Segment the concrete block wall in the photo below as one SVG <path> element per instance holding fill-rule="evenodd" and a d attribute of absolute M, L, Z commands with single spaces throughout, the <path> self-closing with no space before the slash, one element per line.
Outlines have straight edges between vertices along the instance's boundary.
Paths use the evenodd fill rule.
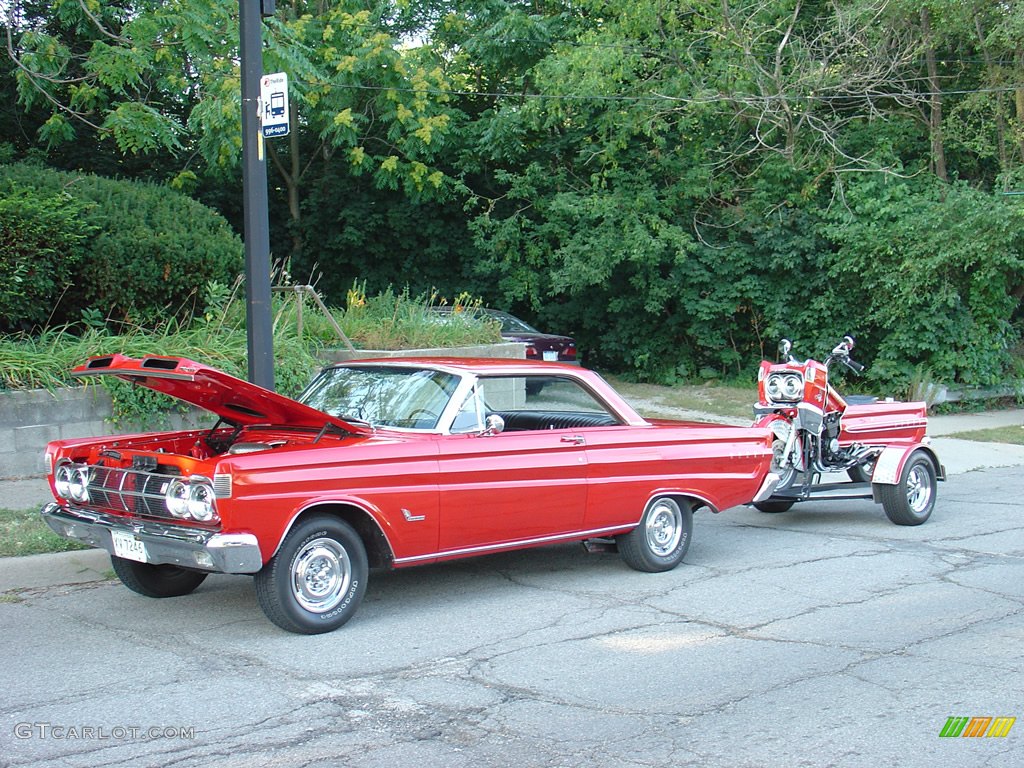
<path fill-rule="evenodd" d="M 95 385 L 70 389 L 0 392 L 0 478 L 27 477 L 45 474 L 44 452 L 46 444 L 51 440 L 81 438 L 144 431 L 148 429 L 139 425 L 111 424 L 112 406 L 109 394 L 101 387 Z M 175 413 L 167 416 L 167 426 L 162 425 L 154 429 L 178 429 L 212 425 L 214 418 L 200 411 L 194 411 L 184 416 Z"/>

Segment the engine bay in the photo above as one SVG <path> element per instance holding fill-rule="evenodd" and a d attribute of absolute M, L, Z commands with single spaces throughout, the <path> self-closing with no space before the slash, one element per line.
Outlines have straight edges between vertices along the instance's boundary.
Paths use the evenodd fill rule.
<path fill-rule="evenodd" d="M 240 455 L 292 447 L 306 446 L 326 441 L 337 442 L 348 434 L 329 426 L 318 431 L 301 427 L 247 426 L 227 425 L 220 422 L 211 429 L 116 437 L 97 440 L 90 444 L 71 449 L 65 457 L 71 461 L 90 465 L 174 475 L 189 475 L 202 471 L 200 465 L 222 455 Z"/>

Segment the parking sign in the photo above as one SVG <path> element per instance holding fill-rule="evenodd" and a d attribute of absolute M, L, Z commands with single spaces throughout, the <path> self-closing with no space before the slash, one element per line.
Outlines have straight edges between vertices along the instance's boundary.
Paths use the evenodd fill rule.
<path fill-rule="evenodd" d="M 287 136 L 289 132 L 289 106 L 287 73 L 264 74 L 261 79 L 260 98 L 260 113 L 262 132 L 264 138 Z"/>

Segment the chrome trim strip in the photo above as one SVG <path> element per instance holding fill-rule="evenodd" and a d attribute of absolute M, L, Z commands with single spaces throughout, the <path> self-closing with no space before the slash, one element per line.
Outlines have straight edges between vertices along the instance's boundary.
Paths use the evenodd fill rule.
<path fill-rule="evenodd" d="M 399 558 L 394 559 L 394 564 L 399 565 L 450 557 L 501 551 L 568 540 L 578 540 L 609 533 L 626 531 L 636 527 L 638 523 L 629 525 L 620 525 L 584 531 L 576 531 L 568 533 L 533 538 L 495 544 L 439 551 L 430 554 Z"/>
<path fill-rule="evenodd" d="M 889 431 L 895 430 L 914 429 L 927 426 L 927 419 L 919 419 L 914 421 L 885 422 L 861 427 L 856 426 L 848 427 L 844 422 L 843 429 L 846 433 L 851 434 L 866 432 Z"/>
<path fill-rule="evenodd" d="M 419 515 L 415 515 L 405 508 L 401 508 L 401 512 L 404 518 L 408 522 L 417 522 L 425 520 L 426 516 L 421 514 Z"/>

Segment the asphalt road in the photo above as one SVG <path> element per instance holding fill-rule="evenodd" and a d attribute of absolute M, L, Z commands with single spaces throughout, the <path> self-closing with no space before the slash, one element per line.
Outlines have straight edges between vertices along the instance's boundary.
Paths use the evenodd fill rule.
<path fill-rule="evenodd" d="M 193 596 L 164 600 L 143 599 L 111 581 L 19 591 L 0 601 L 0 766 L 326 766 L 448 768 L 596 766 L 844 766 L 1020 766 L 1024 757 L 1024 719 L 1002 738 L 941 738 L 948 717 L 1020 717 L 1024 712 L 1024 473 L 1017 467 L 966 472 L 941 485 L 939 503 L 929 523 L 917 528 L 896 527 L 870 502 L 838 502 L 769 515 L 745 508 L 696 515 L 694 540 L 685 565 L 667 574 L 641 574 L 627 569 L 615 555 L 589 555 L 573 545 L 372 575 L 366 600 L 354 620 L 334 634 L 306 637 L 283 633 L 262 617 L 247 577 L 211 577 Z"/>

